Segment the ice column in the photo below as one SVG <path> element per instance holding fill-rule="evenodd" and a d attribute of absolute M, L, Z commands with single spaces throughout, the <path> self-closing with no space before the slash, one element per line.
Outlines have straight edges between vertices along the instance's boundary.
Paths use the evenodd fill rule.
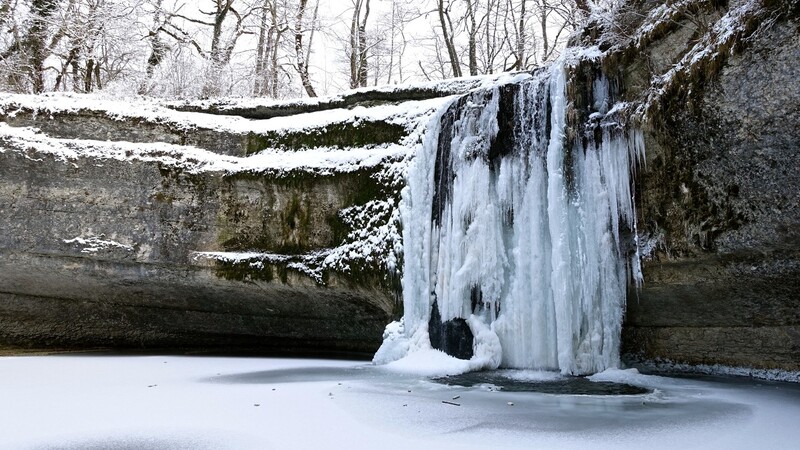
<path fill-rule="evenodd" d="M 602 76 L 593 83 L 593 112 L 586 132 L 574 139 L 568 139 L 566 69 L 558 63 L 516 87 L 507 99 L 498 87 L 477 92 L 458 100 L 436 118 L 410 170 L 402 204 L 404 251 L 403 289 L 404 321 L 389 328 L 384 345 L 374 359 L 383 363 L 430 344 L 431 310 L 436 307 L 442 324 L 462 323 L 472 333 L 475 368 L 503 367 L 555 370 L 571 374 L 586 374 L 619 365 L 619 341 L 625 300 L 629 258 L 637 259 L 631 252 L 635 228 L 631 186 L 632 168 L 642 149 L 640 137 L 607 119 L 611 102 L 608 83 Z M 500 119 L 513 122 L 501 132 Z"/>

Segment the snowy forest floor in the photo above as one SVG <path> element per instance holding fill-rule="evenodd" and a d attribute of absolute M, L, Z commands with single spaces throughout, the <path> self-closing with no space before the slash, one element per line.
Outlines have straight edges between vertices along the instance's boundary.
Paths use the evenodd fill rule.
<path fill-rule="evenodd" d="M 57 355 L 0 357 L 0 449 L 131 449 L 418 448 L 791 448 L 800 438 L 796 420 L 800 415 L 800 385 L 727 378 L 669 378 L 637 374 L 636 370 L 613 370 L 594 376 L 591 381 L 610 381 L 646 387 L 650 393 L 635 395 L 562 395 L 525 392 L 504 392 L 485 384 L 471 387 L 448 386 L 420 376 L 398 373 L 365 362 L 300 359 L 140 356 Z M 516 379 L 546 380 L 558 375 L 514 370 Z"/>

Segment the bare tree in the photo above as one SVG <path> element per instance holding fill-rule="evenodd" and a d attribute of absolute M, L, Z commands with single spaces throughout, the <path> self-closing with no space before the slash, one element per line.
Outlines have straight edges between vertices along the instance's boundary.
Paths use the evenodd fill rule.
<path fill-rule="evenodd" d="M 482 56 L 483 65 L 482 69 L 482 73 L 493 73 L 497 71 L 502 71 L 511 70 L 508 61 L 511 57 L 512 50 L 510 47 L 509 33 L 507 27 L 508 12 L 505 7 L 506 3 L 499 0 L 488 0 L 486 3 L 486 9 L 481 22 L 484 30 Z"/>
<path fill-rule="evenodd" d="M 12 84 L 16 84 L 19 88 L 37 93 L 45 91 L 45 62 L 49 54 L 49 38 L 52 32 L 52 25 L 51 16 L 58 10 L 60 0 L 31 0 L 27 7 L 29 14 L 20 27 L 15 24 L 8 30 L 13 33 L 11 42 L 0 54 L 0 61 L 9 66 L 10 74 L 13 79 Z M 2 18 L 4 23 L 12 22 L 12 16 L 25 9 L 16 2 L 3 2 L 2 7 Z"/>
<path fill-rule="evenodd" d="M 580 21 L 579 14 L 576 14 L 575 5 L 573 0 L 561 0 L 559 3 L 551 0 L 535 0 L 536 11 L 540 29 L 541 55 L 540 62 L 545 62 L 550 60 L 555 56 L 560 44 L 560 39 L 577 26 Z M 554 34 L 550 34 L 551 30 L 555 30 Z"/>
<path fill-rule="evenodd" d="M 260 23 L 258 29 L 258 40 L 256 48 L 255 76 L 253 94 L 257 96 L 267 96 L 273 98 L 278 98 L 280 73 L 279 54 L 283 41 L 283 34 L 289 30 L 288 21 L 286 17 L 287 8 L 285 3 L 281 3 L 277 0 L 263 0 L 260 13 Z"/>
<path fill-rule="evenodd" d="M 450 16 L 450 10 L 452 3 L 448 1 L 447 5 L 445 5 L 445 0 L 437 0 L 437 11 L 439 19 L 443 41 L 447 51 L 449 59 L 453 77 L 461 77 L 462 73 L 459 60 L 454 41 L 454 31 L 451 17 Z"/>
<path fill-rule="evenodd" d="M 318 92 L 312 80 L 320 77 L 325 89 L 407 81 L 412 76 L 434 79 L 529 68 L 533 64 L 554 59 L 569 32 L 600 2 L 583 0 L 383 0 L 382 7 L 373 0 L 351 0 L 352 9 L 340 8 L 331 15 L 319 18 L 320 0 L 0 0 L 0 89 L 23 92 L 41 92 L 52 89 L 91 92 L 107 88 L 145 95 L 163 95 L 190 98 L 248 94 L 275 98 L 300 93 L 315 97 Z M 313 51 L 314 35 L 322 29 L 339 56 L 332 77 L 328 58 L 320 59 Z M 429 21 L 428 33 L 409 33 L 407 25 L 415 20 Z M 414 57 L 409 59 L 409 48 L 415 48 Z M 317 61 L 326 64 L 324 73 Z"/>
<path fill-rule="evenodd" d="M 404 67 L 404 56 L 409 43 L 409 39 L 406 33 L 406 25 L 422 16 L 419 8 L 415 6 L 413 0 L 392 0 L 391 11 L 382 18 L 382 29 L 389 29 L 389 39 L 387 51 L 388 55 L 388 62 L 386 70 L 386 83 L 391 84 L 394 78 L 395 69 L 396 67 L 398 82 L 405 82 Z"/>
<path fill-rule="evenodd" d="M 511 20 L 510 21 L 513 27 L 514 44 L 512 51 L 515 60 L 510 70 L 523 70 L 527 68 L 528 64 L 528 48 L 529 44 L 528 40 L 527 23 L 528 19 L 527 0 L 507 0 L 506 10 Z"/>
<path fill-rule="evenodd" d="M 353 14 L 350 26 L 350 53 L 349 57 L 350 67 L 350 88 L 362 87 L 367 85 L 368 67 L 368 55 L 366 25 L 370 12 L 370 0 L 355 0 L 353 10 Z"/>
<path fill-rule="evenodd" d="M 184 3 L 177 7 L 174 11 L 164 12 L 164 18 L 161 25 L 156 31 L 168 35 L 180 43 L 191 45 L 204 60 L 207 64 L 201 96 L 205 98 L 221 95 L 221 74 L 230 62 L 235 46 L 242 35 L 251 33 L 246 26 L 246 21 L 255 9 L 244 3 L 240 2 L 244 9 L 240 11 L 238 2 L 234 7 L 235 0 L 211 0 L 211 9 L 206 11 L 201 8 L 199 11 L 203 18 L 199 19 L 182 13 Z M 179 21 L 210 29 L 210 48 L 205 48 Z"/>
<path fill-rule="evenodd" d="M 192 20 L 196 23 L 212 26 L 211 47 L 206 56 L 210 63 L 210 72 L 203 90 L 203 97 L 215 96 L 220 94 L 220 88 L 219 77 L 222 71 L 228 64 L 237 41 L 246 31 L 243 20 L 252 12 L 251 8 L 242 14 L 233 6 L 235 0 L 214 0 L 214 9 L 209 12 L 200 11 L 211 18 L 211 22 Z M 227 18 L 234 17 L 233 31 L 227 40 L 223 35 Z"/>
<path fill-rule="evenodd" d="M 114 29 L 132 22 L 135 7 L 126 2 L 115 0 L 32 0 L 0 3 L 0 23 L 8 26 L 13 38 L 0 54 L 4 74 L 16 90 L 38 93 L 51 89 L 69 89 L 79 92 L 91 92 L 104 87 L 106 81 L 120 73 L 132 59 L 126 39 L 130 36 L 121 37 Z M 18 28 L 17 21 L 23 25 Z"/>
<path fill-rule="evenodd" d="M 32 84 L 32 89 L 34 93 L 40 93 L 44 91 L 45 87 L 44 81 L 45 59 L 48 57 L 46 40 L 48 36 L 48 20 L 59 5 L 59 0 L 33 0 L 31 4 L 32 18 L 28 36 L 24 45 L 30 52 L 30 63 L 29 67 Z"/>
<path fill-rule="evenodd" d="M 304 17 L 307 5 L 307 0 L 299 0 L 299 3 L 296 15 L 295 30 L 294 39 L 295 43 L 296 65 L 296 69 L 300 77 L 302 85 L 304 89 L 309 97 L 316 97 L 317 95 L 311 83 L 308 68 L 308 57 L 306 51 L 310 52 L 310 43 L 308 49 L 304 46 L 303 41 L 307 28 L 304 23 Z M 314 15 L 316 17 L 316 6 Z M 313 27 L 307 27 L 313 29 Z"/>
<path fill-rule="evenodd" d="M 466 24 L 468 40 L 468 66 L 470 75 L 478 75 L 477 50 L 477 38 L 480 25 L 477 21 L 476 16 L 478 12 L 477 0 L 465 0 L 466 6 Z"/>
<path fill-rule="evenodd" d="M 145 78 L 139 85 L 138 92 L 141 95 L 148 93 L 150 84 L 156 69 L 162 62 L 169 48 L 163 40 L 161 30 L 164 25 L 164 20 L 163 0 L 153 0 L 152 25 L 148 30 L 146 38 L 150 48 L 148 57 L 146 61 Z"/>
<path fill-rule="evenodd" d="M 65 76 L 71 68 L 71 88 L 76 92 L 92 92 L 95 88 L 102 89 L 102 78 L 101 74 L 102 62 L 102 50 L 99 45 L 105 29 L 105 23 L 114 8 L 104 0 L 84 0 L 80 1 L 70 0 L 65 11 L 62 28 L 57 32 L 51 44 L 51 48 L 54 52 L 58 41 L 65 36 L 65 55 L 60 55 L 62 60 L 62 66 L 56 79 L 54 88 L 58 88 L 60 84 L 63 89 L 67 89 Z"/>

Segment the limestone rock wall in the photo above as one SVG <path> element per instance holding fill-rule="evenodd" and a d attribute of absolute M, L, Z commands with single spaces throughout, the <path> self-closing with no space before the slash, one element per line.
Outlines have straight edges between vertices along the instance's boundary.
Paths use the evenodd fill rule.
<path fill-rule="evenodd" d="M 146 158 L 110 158 L 79 154 L 71 157 L 43 151 L 48 145 L 72 145 L 70 139 L 84 139 L 176 144 L 178 155 L 185 144 L 222 154 L 244 156 L 253 135 L 178 128 L 169 124 L 114 119 L 101 111 L 37 113 L 19 108 L 4 118 L 7 133 L 0 140 L 0 348 L 80 349 L 85 348 L 153 348 L 303 352 L 343 351 L 371 353 L 379 346 L 383 328 L 396 314 L 395 292 L 387 273 L 354 266 L 349 272 L 322 269 L 313 277 L 291 264 L 341 244 L 353 228 L 343 221 L 341 213 L 346 208 L 397 195 L 374 177 L 380 166 L 345 171 L 228 172 L 220 170 L 190 170 L 191 155 L 184 161 L 159 160 L 158 150 Z M 35 140 L 20 142 L 13 134 L 17 127 L 35 127 Z M 257 137 L 260 144 L 274 147 L 276 143 L 263 135 Z M 258 256 L 238 261 L 234 256 L 243 251 Z M 203 255 L 216 252 L 222 257 Z"/>
<path fill-rule="evenodd" d="M 644 120 L 647 159 L 638 176 L 637 205 L 646 258 L 643 289 L 629 292 L 622 349 L 635 359 L 667 359 L 675 362 L 800 370 L 800 147 L 800 25 L 797 2 L 730 2 L 699 2 L 675 17 L 657 33 L 657 37 L 609 64 L 621 73 L 622 85 L 630 101 L 650 102 Z M 724 20 L 731 20 L 738 32 L 728 39 L 716 31 Z M 673 75 L 677 87 L 654 82 Z M 709 52 L 696 52 L 696 45 L 706 42 Z M 655 5 L 641 2 L 645 12 Z"/>

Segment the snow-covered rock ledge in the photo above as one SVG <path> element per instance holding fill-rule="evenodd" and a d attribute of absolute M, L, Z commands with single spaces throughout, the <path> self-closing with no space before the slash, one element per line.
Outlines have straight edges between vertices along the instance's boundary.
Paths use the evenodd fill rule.
<path fill-rule="evenodd" d="M 354 351 L 371 353 L 378 347 L 383 328 L 396 313 L 394 272 L 400 250 L 397 206 L 404 173 L 429 119 L 450 97 L 391 102 L 380 106 L 318 111 L 265 121 L 176 111 L 154 102 L 138 100 L 128 103 L 81 96 L 0 96 L 0 227 L 5 231 L 0 238 L 0 347 L 78 348 L 99 347 L 236 348 L 269 351 Z"/>
<path fill-rule="evenodd" d="M 646 372 L 669 375 L 678 374 L 693 374 L 731 377 L 739 377 L 773 381 L 789 382 L 800 383 L 800 371 L 793 371 L 778 369 L 770 369 L 736 366 L 730 366 L 719 364 L 690 364 L 674 362 L 668 359 L 657 359 L 655 360 L 635 360 L 629 361 L 632 365 Z"/>
<path fill-rule="evenodd" d="M 198 112 L 177 111 L 156 100 L 132 99 L 127 101 L 111 100 L 92 95 L 55 94 L 34 96 L 30 95 L 0 94 L 0 120 L 13 127 L 33 127 L 52 138 L 139 143 L 162 143 L 197 147 L 217 154 L 242 157 L 263 151 L 360 147 L 367 149 L 392 145 L 404 145 L 417 138 L 413 133 L 447 98 L 442 96 L 369 107 L 353 105 L 349 108 L 341 108 L 304 112 L 301 107 L 296 115 L 260 120 L 253 120 L 238 116 L 224 116 Z"/>

